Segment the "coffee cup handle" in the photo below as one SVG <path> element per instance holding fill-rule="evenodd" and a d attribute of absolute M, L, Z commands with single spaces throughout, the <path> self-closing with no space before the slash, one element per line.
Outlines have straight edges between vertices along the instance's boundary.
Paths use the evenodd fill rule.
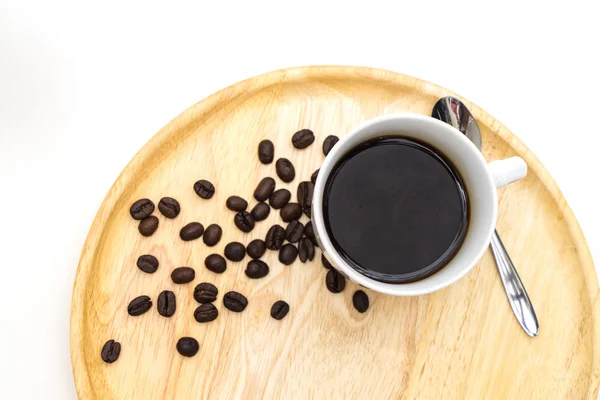
<path fill-rule="evenodd" d="M 526 176 L 527 172 L 527 165 L 523 159 L 515 156 L 506 159 L 493 161 L 488 164 L 488 170 L 496 187 L 499 188 L 516 181 Z"/>

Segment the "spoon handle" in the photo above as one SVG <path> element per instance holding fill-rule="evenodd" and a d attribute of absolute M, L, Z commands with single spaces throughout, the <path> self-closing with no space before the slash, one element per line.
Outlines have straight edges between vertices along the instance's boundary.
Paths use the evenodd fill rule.
<path fill-rule="evenodd" d="M 538 321 L 535 312 L 525 288 L 497 232 L 495 230 L 491 242 L 491 247 L 501 279 L 507 295 L 509 302 L 514 314 L 522 327 L 529 336 L 533 337 L 537 336 L 539 329 Z"/>

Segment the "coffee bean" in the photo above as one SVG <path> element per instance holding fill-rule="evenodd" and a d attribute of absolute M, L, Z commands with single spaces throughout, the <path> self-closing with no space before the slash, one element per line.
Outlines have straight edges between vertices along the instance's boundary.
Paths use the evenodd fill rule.
<path fill-rule="evenodd" d="M 285 301 L 279 300 L 272 305 L 271 311 L 270 313 L 273 319 L 280 320 L 282 319 L 288 314 L 289 310 L 289 306 Z"/>
<path fill-rule="evenodd" d="M 132 316 L 138 316 L 143 314 L 149 310 L 152 306 L 152 302 L 149 296 L 140 296 L 135 298 L 129 303 L 128 308 L 128 314 Z"/>
<path fill-rule="evenodd" d="M 138 220 L 142 220 L 148 217 L 154 212 L 155 206 L 153 202 L 146 198 L 135 201 L 130 208 L 130 213 L 133 219 Z"/>
<path fill-rule="evenodd" d="M 219 225 L 215 224 L 210 224 L 206 229 L 203 236 L 203 241 L 207 246 L 211 247 L 217 245 L 220 240 L 222 236 L 222 229 Z"/>
<path fill-rule="evenodd" d="M 218 310 L 213 304 L 207 303 L 199 306 L 194 312 L 194 317 L 197 322 L 202 323 L 209 322 L 215 320 L 218 316 Z"/>
<path fill-rule="evenodd" d="M 232 242 L 227 244 L 224 250 L 224 254 L 226 258 L 232 261 L 237 262 L 241 261 L 245 256 L 246 250 L 243 244 L 238 242 Z"/>
<path fill-rule="evenodd" d="M 171 280 L 176 284 L 185 284 L 190 282 L 194 280 L 195 276 L 195 270 L 190 267 L 178 267 L 173 270 L 171 274 Z"/>
<path fill-rule="evenodd" d="M 311 209 L 313 197 L 314 189 L 314 184 L 308 181 L 304 181 L 299 184 L 297 192 L 297 198 L 300 205 L 305 215 L 307 215 L 310 219 L 311 215 Z"/>
<path fill-rule="evenodd" d="M 273 143 L 269 140 L 262 140 L 258 146 L 258 158 L 262 164 L 269 164 L 273 161 L 274 157 L 274 147 Z"/>
<path fill-rule="evenodd" d="M 329 291 L 333 293 L 339 293 L 343 291 L 345 287 L 345 277 L 338 272 L 334 269 L 330 269 L 326 276 L 326 286 Z"/>
<path fill-rule="evenodd" d="M 233 211 L 238 211 L 238 212 L 246 210 L 246 209 L 248 205 L 247 201 L 242 198 L 238 196 L 230 196 L 226 201 L 226 207 L 229 209 Z"/>
<path fill-rule="evenodd" d="M 265 242 L 267 248 L 271 250 L 279 250 L 282 246 L 285 239 L 285 232 L 284 228 L 276 224 L 271 227 L 268 231 L 266 235 Z"/>
<path fill-rule="evenodd" d="M 322 264 L 326 269 L 333 270 L 334 268 L 332 264 L 328 261 L 324 254 L 321 255 L 321 260 Z"/>
<path fill-rule="evenodd" d="M 180 205 L 178 201 L 170 197 L 163 197 L 159 202 L 158 207 L 159 211 L 167 218 L 171 219 L 176 218 L 179 214 L 181 209 Z"/>
<path fill-rule="evenodd" d="M 314 241 L 315 237 L 312 221 L 309 221 L 305 226 L 304 231 L 304 235 L 312 241 Z"/>
<path fill-rule="evenodd" d="M 180 231 L 180 238 L 185 241 L 189 241 L 197 239 L 202 236 L 204 232 L 204 228 L 202 224 L 198 222 L 191 222 L 183 227 Z"/>
<path fill-rule="evenodd" d="M 291 221 L 287 226 L 285 231 L 286 233 L 286 239 L 291 243 L 295 243 L 299 241 L 302 237 L 303 232 L 304 228 L 304 225 L 298 221 Z"/>
<path fill-rule="evenodd" d="M 198 196 L 204 199 L 209 199 L 213 196 L 215 192 L 215 188 L 213 184 L 210 182 L 206 180 L 198 180 L 194 185 L 194 190 Z"/>
<path fill-rule="evenodd" d="M 157 258 L 152 255 L 146 254 L 148 255 L 143 255 L 138 258 L 137 263 L 137 267 L 142 271 L 150 274 L 156 272 L 157 269 L 159 265 L 159 260 L 158 262 Z"/>
<path fill-rule="evenodd" d="M 316 182 L 320 169 L 315 170 L 311 176 L 311 182 L 314 184 L 316 184 Z"/>
<path fill-rule="evenodd" d="M 237 228 L 243 232 L 249 232 L 253 230 L 255 225 L 255 222 L 252 214 L 246 211 L 241 211 L 234 216 L 234 222 Z"/>
<path fill-rule="evenodd" d="M 223 299 L 224 306 L 231 311 L 236 312 L 241 312 L 245 309 L 248 304 L 246 297 L 239 293 L 234 291 L 229 291 L 231 292 L 226 293 Z"/>
<path fill-rule="evenodd" d="M 199 283 L 194 290 L 193 296 L 196 301 L 203 304 L 206 303 L 211 303 L 215 301 L 218 294 L 218 290 L 216 286 L 212 284 L 207 282 Z"/>
<path fill-rule="evenodd" d="M 292 138 L 292 143 L 295 148 L 299 149 L 303 149 L 311 145 L 315 141 L 315 137 L 312 131 L 308 129 L 302 129 L 294 134 Z"/>
<path fill-rule="evenodd" d="M 273 193 L 269 199 L 269 205 L 275 209 L 280 209 L 290 201 L 291 197 L 291 192 L 286 189 L 278 189 Z"/>
<path fill-rule="evenodd" d="M 266 250 L 266 246 L 264 241 L 260 239 L 253 239 L 247 246 L 246 251 L 247 249 L 247 254 L 253 259 L 258 259 L 263 256 Z"/>
<path fill-rule="evenodd" d="M 176 299 L 175 294 L 171 291 L 165 290 L 160 293 L 157 300 L 157 306 L 158 312 L 161 316 L 168 317 L 173 316 L 176 310 Z"/>
<path fill-rule="evenodd" d="M 264 261 L 260 260 L 251 260 L 247 265 L 245 272 L 246 276 L 252 279 L 259 279 L 265 277 L 269 272 L 269 267 Z"/>
<path fill-rule="evenodd" d="M 296 247 L 292 244 L 289 243 L 282 246 L 279 252 L 279 256 L 278 258 L 281 263 L 285 265 L 289 265 L 293 263 L 297 257 L 298 255 L 298 251 Z"/>
<path fill-rule="evenodd" d="M 297 203 L 289 203 L 280 209 L 280 214 L 281 217 L 284 222 L 290 222 L 299 219 L 302 215 L 302 207 Z"/>
<path fill-rule="evenodd" d="M 177 351 L 183 356 L 188 357 L 192 357 L 196 355 L 199 350 L 199 344 L 196 339 L 189 337 L 183 337 L 178 340 L 176 347 Z"/>
<path fill-rule="evenodd" d="M 254 197 L 257 201 L 262 202 L 267 200 L 273 193 L 275 189 L 276 184 L 274 178 L 266 177 L 261 180 L 256 188 L 254 192 Z"/>
<path fill-rule="evenodd" d="M 255 221 L 262 221 L 264 220 L 269 216 L 270 212 L 270 207 L 267 203 L 263 202 L 259 202 L 261 203 L 256 204 L 253 209 L 252 208 L 251 214 Z"/>
<path fill-rule="evenodd" d="M 207 256 L 205 260 L 205 267 L 209 270 L 216 273 L 222 273 L 226 271 L 227 265 L 226 261 L 221 255 L 217 254 L 212 254 Z"/>
<path fill-rule="evenodd" d="M 118 358 L 120 354 L 121 348 L 121 344 L 111 339 L 111 340 L 107 341 L 102 348 L 101 353 L 101 357 L 103 361 L 107 363 L 111 363 L 115 362 Z"/>
<path fill-rule="evenodd" d="M 298 246 L 299 258 L 304 264 L 307 260 L 311 261 L 314 259 L 315 253 L 314 245 L 310 239 L 306 237 L 300 239 Z"/>
<path fill-rule="evenodd" d="M 276 172 L 279 178 L 284 182 L 288 183 L 294 180 L 295 176 L 295 169 L 292 163 L 286 158 L 281 158 L 276 161 Z"/>
<path fill-rule="evenodd" d="M 138 228 L 138 230 L 142 236 L 147 237 L 152 236 L 158 228 L 159 222 L 158 218 L 152 215 L 140 221 Z"/>
<path fill-rule="evenodd" d="M 353 304 L 355 308 L 359 313 L 363 313 L 367 311 L 369 307 L 369 300 L 368 295 L 364 292 L 365 291 L 359 290 L 354 293 L 353 298 Z"/>
<path fill-rule="evenodd" d="M 337 143 L 339 139 L 336 135 L 331 135 L 326 137 L 323 143 L 323 152 L 325 156 L 327 156 L 331 150 Z"/>

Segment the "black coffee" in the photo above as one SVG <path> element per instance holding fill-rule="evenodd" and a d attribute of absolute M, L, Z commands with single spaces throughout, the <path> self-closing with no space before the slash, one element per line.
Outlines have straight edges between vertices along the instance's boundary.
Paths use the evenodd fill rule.
<path fill-rule="evenodd" d="M 445 266 L 458 251 L 466 235 L 468 220 L 467 195 L 460 177 L 453 166 L 436 150 L 425 144 L 402 137 L 381 137 L 361 144 L 350 151 L 335 167 L 326 184 L 323 206 L 326 228 L 335 247 L 348 263 L 361 273 L 376 280 L 391 283 L 404 283 L 419 280 L 431 275 Z"/>

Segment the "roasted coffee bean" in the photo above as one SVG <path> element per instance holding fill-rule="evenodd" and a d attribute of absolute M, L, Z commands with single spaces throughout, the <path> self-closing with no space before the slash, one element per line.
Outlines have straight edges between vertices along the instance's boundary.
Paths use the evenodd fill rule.
<path fill-rule="evenodd" d="M 245 211 L 241 211 L 234 216 L 234 222 L 237 228 L 243 232 L 249 232 L 253 230 L 255 226 L 255 221 L 251 213 Z"/>
<path fill-rule="evenodd" d="M 338 272 L 334 269 L 330 269 L 326 276 L 326 286 L 329 291 L 333 293 L 339 293 L 343 291 L 345 287 L 345 277 Z"/>
<path fill-rule="evenodd" d="M 276 172 L 279 178 L 284 182 L 288 183 L 294 180 L 295 176 L 295 169 L 292 163 L 286 158 L 281 158 L 276 161 Z"/>
<path fill-rule="evenodd" d="M 304 181 L 299 184 L 297 192 L 297 198 L 300 205 L 304 214 L 311 218 L 311 209 L 313 197 L 314 189 L 314 184 L 308 181 Z"/>
<path fill-rule="evenodd" d="M 180 238 L 185 241 L 189 241 L 197 239 L 203 235 L 204 231 L 204 227 L 201 223 L 197 222 L 191 222 L 183 227 L 180 231 Z"/>
<path fill-rule="evenodd" d="M 216 273 L 222 273 L 226 271 L 227 265 L 225 258 L 218 254 L 212 254 L 207 256 L 205 260 L 205 267 L 209 270 Z"/>
<path fill-rule="evenodd" d="M 269 205 L 275 209 L 279 209 L 286 205 L 290 201 L 291 197 L 291 192 L 286 189 L 278 189 L 273 193 L 269 199 Z"/>
<path fill-rule="evenodd" d="M 271 227 L 268 231 L 266 235 L 265 242 L 267 248 L 271 250 L 279 250 L 282 246 L 285 239 L 285 232 L 284 228 L 276 224 Z"/>
<path fill-rule="evenodd" d="M 242 198 L 238 196 L 230 196 L 226 201 L 226 207 L 231 210 L 240 212 L 241 211 L 245 211 L 248 205 L 247 201 Z"/>
<path fill-rule="evenodd" d="M 158 268 L 159 264 L 159 262 L 156 257 L 152 255 L 146 254 L 148 255 L 143 255 L 138 258 L 137 263 L 137 267 L 142 271 L 150 274 L 155 272 Z"/>
<path fill-rule="evenodd" d="M 179 202 L 173 198 L 169 197 L 164 197 L 159 201 L 158 208 L 162 215 L 171 219 L 175 218 L 179 215 L 181 208 Z"/>
<path fill-rule="evenodd" d="M 312 221 L 309 221 L 305 226 L 304 231 L 304 235 L 312 241 L 315 239 L 315 236 L 313 228 Z"/>
<path fill-rule="evenodd" d="M 189 337 L 183 337 L 178 340 L 176 347 L 177 351 L 183 356 L 188 357 L 192 357 L 196 355 L 199 350 L 199 344 L 197 340 L 193 338 Z"/>
<path fill-rule="evenodd" d="M 289 311 L 289 304 L 284 301 L 280 300 L 276 302 L 272 305 L 272 306 L 270 314 L 271 314 L 272 318 L 279 320 L 283 319 L 288 313 Z"/>
<path fill-rule="evenodd" d="M 273 193 L 275 189 L 276 184 L 274 178 L 266 177 L 261 180 L 256 188 L 254 192 L 254 197 L 257 201 L 262 202 L 266 201 Z"/>
<path fill-rule="evenodd" d="M 194 190 L 198 196 L 204 199 L 209 199 L 213 196 L 215 192 L 215 188 L 213 184 L 210 182 L 206 180 L 198 180 L 194 185 Z"/>
<path fill-rule="evenodd" d="M 263 202 L 259 202 L 261 203 L 256 204 L 254 208 L 252 209 L 251 214 L 255 221 L 262 221 L 266 219 L 269 215 L 270 213 L 270 207 L 267 203 Z"/>
<path fill-rule="evenodd" d="M 236 312 L 241 312 L 245 309 L 248 304 L 246 297 L 239 293 L 234 291 L 229 291 L 231 292 L 226 293 L 223 299 L 224 306 L 231 311 Z"/>
<path fill-rule="evenodd" d="M 285 265 L 289 265 L 293 263 L 296 259 L 298 255 L 298 251 L 296 247 L 292 244 L 288 243 L 288 244 L 283 245 L 279 251 L 279 255 L 278 258 L 281 263 Z"/>
<path fill-rule="evenodd" d="M 359 313 L 363 313 L 367 311 L 369 307 L 369 298 L 367 294 L 363 291 L 359 290 L 354 293 L 353 298 L 353 304 L 355 308 Z"/>
<path fill-rule="evenodd" d="M 140 221 L 138 228 L 139 231 L 142 236 L 147 237 L 152 236 L 158 228 L 159 222 L 158 218 L 152 215 L 147 217 Z"/>
<path fill-rule="evenodd" d="M 331 135 L 326 137 L 323 143 L 323 152 L 325 156 L 327 156 L 331 150 L 337 143 L 339 139 L 336 135 Z"/>
<path fill-rule="evenodd" d="M 204 282 L 197 285 L 194 291 L 193 298 L 198 302 L 203 304 L 206 303 L 213 303 L 216 299 L 218 294 L 218 290 L 216 286 L 208 282 Z"/>
<path fill-rule="evenodd" d="M 197 322 L 202 323 L 209 322 L 215 320 L 218 316 L 218 310 L 213 304 L 207 303 L 199 306 L 194 312 L 194 317 Z"/>
<path fill-rule="evenodd" d="M 120 354 L 121 348 L 121 344 L 111 339 L 111 340 L 107 341 L 102 348 L 101 353 L 101 357 L 103 361 L 107 363 L 111 363 L 115 362 L 118 358 Z"/>
<path fill-rule="evenodd" d="M 304 264 L 307 260 L 311 261 L 314 259 L 315 253 L 314 245 L 310 239 L 306 237 L 300 239 L 298 246 L 299 258 Z"/>
<path fill-rule="evenodd" d="M 260 260 L 251 260 L 247 265 L 245 272 L 246 276 L 252 279 L 259 279 L 265 277 L 269 272 L 269 267 L 264 261 Z"/>
<path fill-rule="evenodd" d="M 152 306 L 152 302 L 149 296 L 140 296 L 135 298 L 129 303 L 128 308 L 128 314 L 132 316 L 138 316 L 143 314 L 149 310 Z"/>
<path fill-rule="evenodd" d="M 206 229 L 203 236 L 203 241 L 207 246 L 211 247 L 217 245 L 220 240 L 222 236 L 222 229 L 219 225 L 215 224 L 210 224 Z"/>
<path fill-rule="evenodd" d="M 171 291 L 165 290 L 159 294 L 157 301 L 157 306 L 158 312 L 161 316 L 168 317 L 173 316 L 176 310 L 176 299 L 175 294 Z"/>
<path fill-rule="evenodd" d="M 315 141 L 315 137 L 312 131 L 308 129 L 302 129 L 294 134 L 292 137 L 292 143 L 295 148 L 299 149 L 303 149 L 311 145 Z"/>
<path fill-rule="evenodd" d="M 291 243 L 297 243 L 302 237 L 304 229 L 304 225 L 298 221 L 297 220 L 295 221 L 291 221 L 287 226 L 285 231 L 286 233 L 286 239 Z"/>
<path fill-rule="evenodd" d="M 171 276 L 172 281 L 176 284 L 185 284 L 190 282 L 194 280 L 195 276 L 195 270 L 190 267 L 178 267 L 172 271 Z"/>
<path fill-rule="evenodd" d="M 314 184 L 316 184 L 316 182 L 319 172 L 320 169 L 315 170 L 311 176 L 311 182 Z"/>
<path fill-rule="evenodd" d="M 325 269 L 333 270 L 334 268 L 330 262 L 327 259 L 323 253 L 321 256 L 321 260 L 323 267 L 327 268 Z"/>
<path fill-rule="evenodd" d="M 280 209 L 280 214 L 281 217 L 284 222 L 290 222 L 299 219 L 302 215 L 302 207 L 297 203 L 289 203 Z"/>
<path fill-rule="evenodd" d="M 269 140 L 262 140 L 258 146 L 258 158 L 262 164 L 269 164 L 273 161 L 274 157 L 274 147 L 273 143 Z"/>
<path fill-rule="evenodd" d="M 154 212 L 155 206 L 153 202 L 146 198 L 135 201 L 130 208 L 130 213 L 133 219 L 138 220 L 142 220 L 148 217 Z"/>
<path fill-rule="evenodd" d="M 232 242 L 227 244 L 224 250 L 224 254 L 226 258 L 232 261 L 237 262 L 241 261 L 246 255 L 246 250 L 243 244 L 238 242 Z"/>
<path fill-rule="evenodd" d="M 246 246 L 247 254 L 253 259 L 258 259 L 263 256 L 266 250 L 266 245 L 264 241 L 260 239 L 254 239 Z"/>

